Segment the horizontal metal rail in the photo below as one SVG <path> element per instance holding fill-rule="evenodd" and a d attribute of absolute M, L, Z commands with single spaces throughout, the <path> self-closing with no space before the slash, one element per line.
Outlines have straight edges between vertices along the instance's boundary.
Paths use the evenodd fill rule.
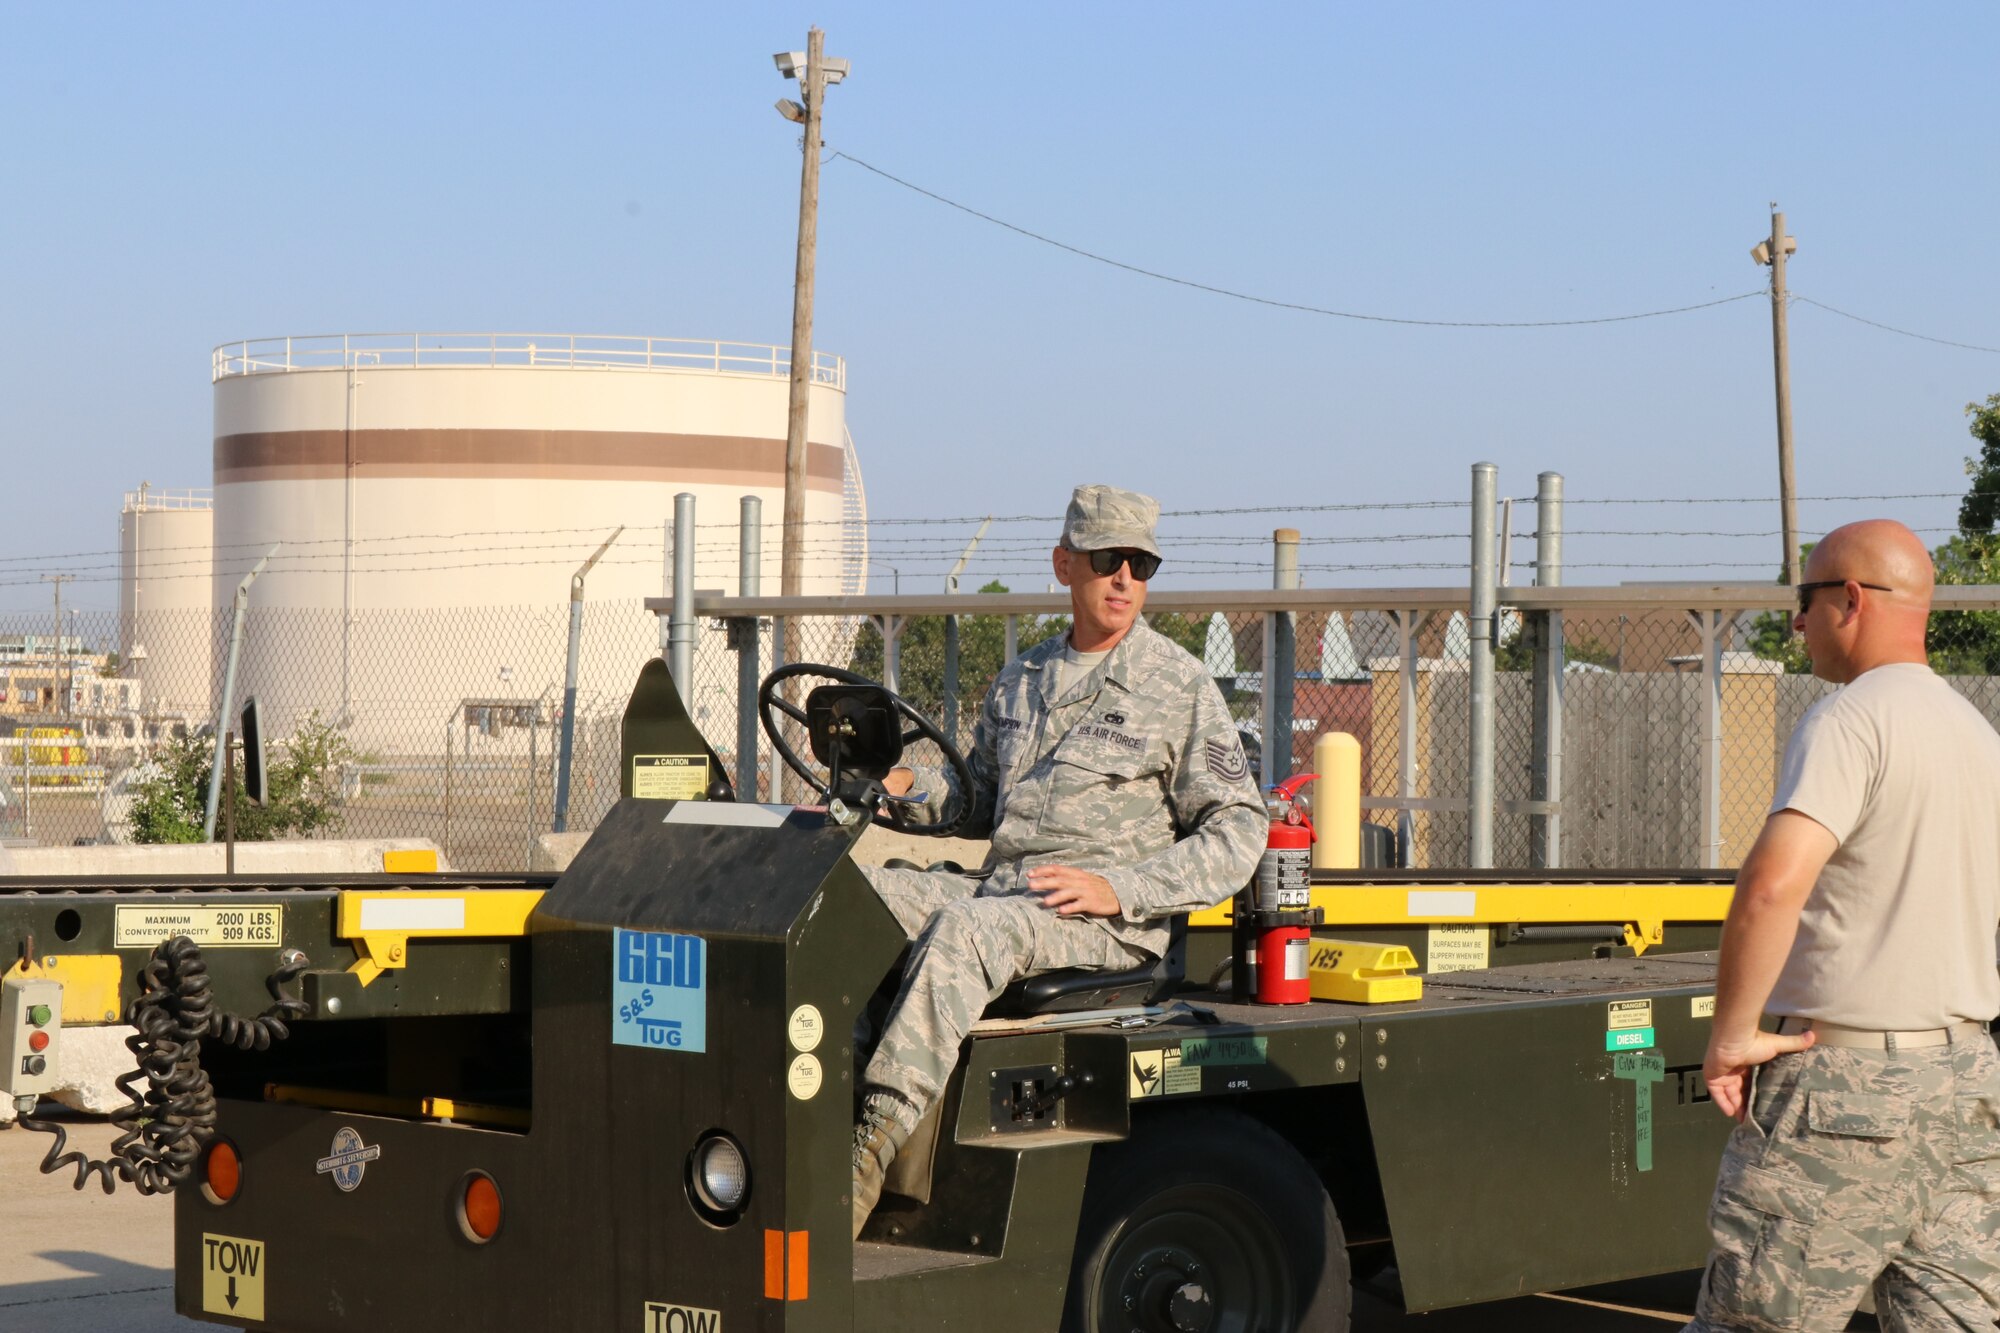
<path fill-rule="evenodd" d="M 517 333 L 416 332 L 309 335 L 242 340 L 220 345 L 212 351 L 212 380 L 250 375 L 336 369 L 517 368 L 572 370 L 676 371 L 786 379 L 791 374 L 791 348 L 781 345 L 620 335 Z M 812 357 L 812 381 L 845 390 L 845 362 L 838 355 L 816 350 Z"/>
<path fill-rule="evenodd" d="M 948 594 L 731 597 L 712 592 L 696 592 L 695 615 L 715 619 L 796 616 L 1055 615 L 1070 612 L 1068 593 Z M 1501 588 L 1500 605 L 1524 611 L 1560 610 L 1572 612 L 1719 609 L 1750 611 L 1785 610 L 1796 605 L 1793 591 L 1781 585 L 1694 583 L 1599 587 Z M 1470 606 L 1470 590 L 1461 587 L 1282 590 L 1149 591 L 1145 605 L 1149 611 L 1248 613 L 1278 611 L 1297 613 L 1383 609 L 1464 610 Z M 1952 586 L 1938 588 L 1932 605 L 1935 611 L 2000 611 L 2000 586 Z M 645 608 L 663 617 L 672 612 L 672 597 L 648 597 Z"/>

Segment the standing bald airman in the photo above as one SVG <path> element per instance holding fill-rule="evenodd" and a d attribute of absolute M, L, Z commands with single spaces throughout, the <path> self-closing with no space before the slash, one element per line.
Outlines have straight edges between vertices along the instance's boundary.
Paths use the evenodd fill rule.
<path fill-rule="evenodd" d="M 1742 1121 L 1729 1140 L 1709 1216 L 1714 1245 L 1691 1330 L 1842 1330 L 1871 1284 L 1885 1330 L 1992 1330 L 2000 1316 L 2000 1062 L 1988 1027 L 2000 1006 L 1994 930 L 2000 919 L 2000 738 L 1977 710 L 1929 669 L 1925 638 L 1934 574 L 1923 544 L 1903 525 L 1878 520 L 1837 528 L 1811 552 L 1795 616 L 1817 675 L 1845 688 L 1813 706 L 1790 738 L 1769 820 L 1743 863 L 1725 928 L 1705 1078 L 1718 1109 Z"/>

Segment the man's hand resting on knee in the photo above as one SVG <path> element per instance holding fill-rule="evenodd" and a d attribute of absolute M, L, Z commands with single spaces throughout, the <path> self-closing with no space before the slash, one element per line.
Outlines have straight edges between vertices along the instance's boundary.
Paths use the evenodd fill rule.
<path fill-rule="evenodd" d="M 1084 915 L 1106 917 L 1122 915 L 1122 906 L 1111 883 L 1096 874 L 1072 867 L 1056 865 L 1044 865 L 1028 869 L 1026 877 L 1028 886 L 1041 905 L 1065 917 Z"/>

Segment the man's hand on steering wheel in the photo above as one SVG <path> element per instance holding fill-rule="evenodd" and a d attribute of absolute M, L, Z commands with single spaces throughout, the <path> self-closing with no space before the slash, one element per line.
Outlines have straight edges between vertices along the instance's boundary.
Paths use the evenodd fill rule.
<path fill-rule="evenodd" d="M 948 837 L 964 824 L 971 813 L 973 784 L 970 768 L 952 740 L 934 723 L 906 700 L 864 676 L 839 667 L 803 662 L 777 668 L 764 679 L 758 693 L 759 719 L 777 754 L 824 799 L 832 800 L 828 777 L 817 771 L 783 736 L 776 716 L 779 712 L 802 727 L 811 725 L 806 711 L 784 697 L 777 688 L 784 682 L 801 677 L 817 677 L 830 682 L 881 687 L 900 718 L 909 726 L 899 734 L 903 747 L 924 739 L 936 746 L 955 780 L 955 800 L 949 804 L 935 823 L 916 823 L 907 818 L 907 804 L 888 801 L 886 812 L 876 812 L 876 821 L 903 833 L 920 836 Z M 907 794 L 915 779 L 914 770 L 899 765 L 880 780 L 880 786 L 893 797 Z"/>

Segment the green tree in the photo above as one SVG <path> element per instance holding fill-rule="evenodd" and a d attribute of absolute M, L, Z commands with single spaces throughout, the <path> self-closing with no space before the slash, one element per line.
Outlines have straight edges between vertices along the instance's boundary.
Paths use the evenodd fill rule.
<path fill-rule="evenodd" d="M 1965 458 L 1965 471 L 1971 483 L 1958 511 L 1959 533 L 1932 552 L 1939 585 L 1993 584 L 2000 581 L 2000 481 L 2000 394 L 1993 394 L 1983 403 L 1967 404 L 1968 431 L 1979 444 L 1978 454 Z M 2000 612 L 1939 612 L 1932 614 L 1927 637 L 1932 668 L 1942 674 L 2000 674 Z"/>
<path fill-rule="evenodd" d="M 1792 631 L 1793 612 L 1788 610 L 1761 613 L 1753 622 L 1747 641 L 1748 650 L 1759 658 L 1780 663 L 1786 674 L 1808 674 L 1811 668 L 1803 638 Z M 1800 544 L 1800 566 L 1802 570 L 1817 542 L 1805 542 Z M 1776 580 L 1781 586 L 1786 584 L 1789 572 L 1781 567 Z"/>
<path fill-rule="evenodd" d="M 945 633 L 943 617 L 913 617 L 904 624 L 899 637 L 899 692 L 921 711 L 940 719 L 944 695 Z M 958 715 L 963 723 L 975 716 L 990 683 L 1005 664 L 1005 617 L 976 614 L 959 615 L 959 656 L 957 686 Z M 863 622 L 847 666 L 857 673 L 879 681 L 883 673 L 883 642 L 874 622 Z M 1021 616 L 1017 626 L 1017 651 L 1021 651 L 1068 631 L 1068 616 L 1039 617 Z M 1010 590 L 997 579 L 980 588 L 978 594 L 1004 594 Z"/>
<path fill-rule="evenodd" d="M 1615 669 L 1617 662 L 1616 650 L 1585 634 L 1572 634 L 1565 637 L 1565 661 Z M 1495 652 L 1496 669 L 1502 671 L 1529 671 L 1533 665 L 1533 643 L 1527 632 L 1527 622 L 1525 617 L 1520 626 Z"/>
<path fill-rule="evenodd" d="M 314 711 L 273 753 L 267 777 L 268 800 L 262 807 L 251 804 L 244 795 L 240 765 L 236 776 L 236 831 L 239 842 L 310 836 L 337 827 L 340 819 L 338 782 L 340 767 L 357 757 L 345 738 Z M 166 740 L 149 755 L 149 771 L 135 782 L 129 822 L 133 841 L 141 843 L 193 843 L 201 840 L 214 745 L 212 736 L 190 735 Z"/>

